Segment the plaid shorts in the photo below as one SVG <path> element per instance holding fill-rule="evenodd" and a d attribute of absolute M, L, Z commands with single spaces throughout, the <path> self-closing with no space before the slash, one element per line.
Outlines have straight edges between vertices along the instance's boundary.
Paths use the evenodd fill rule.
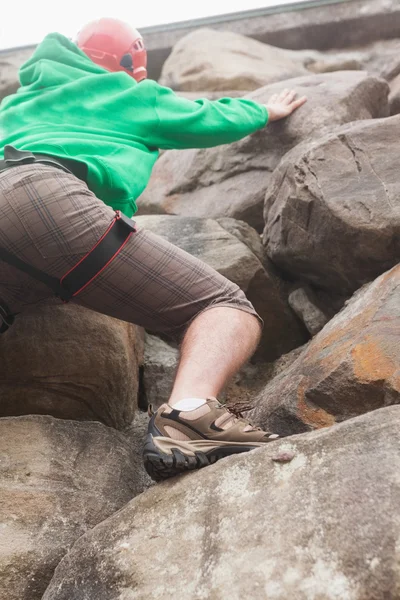
<path fill-rule="evenodd" d="M 217 306 L 224 306 L 239 309 L 259 317 L 239 287 L 199 260 L 151 232 L 138 228 L 118 255 L 72 302 L 119 319 L 137 324 L 155 333 L 162 333 L 179 338 L 194 318 L 204 310 Z M 0 245 L 26 262 L 59 279 L 93 247 L 106 230 L 116 213 L 95 196 L 82 181 L 58 168 L 41 164 L 14 167 L 0 173 Z M 54 293 L 42 283 L 0 260 L 0 297 L 13 312 L 22 312 L 28 306 L 53 299 Z"/>

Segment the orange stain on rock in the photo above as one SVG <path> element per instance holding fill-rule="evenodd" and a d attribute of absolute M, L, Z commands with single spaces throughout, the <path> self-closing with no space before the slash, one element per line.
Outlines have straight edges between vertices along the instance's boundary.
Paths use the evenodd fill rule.
<path fill-rule="evenodd" d="M 396 364 L 393 359 L 387 356 L 377 340 L 369 339 L 357 345 L 352 349 L 353 369 L 356 379 L 365 382 L 373 382 L 383 380 L 390 380 L 397 381 L 400 391 L 400 376 L 397 372 L 399 371 L 399 364 Z"/>
<path fill-rule="evenodd" d="M 340 323 L 335 322 L 335 316 L 332 320 L 332 327 L 327 326 L 327 331 L 323 331 L 311 342 L 309 349 L 309 353 L 313 353 L 318 352 L 328 347 L 334 347 L 337 343 L 340 347 L 346 344 L 346 350 L 354 341 L 355 336 L 363 334 L 370 324 L 376 312 L 376 308 L 373 304 L 368 306 L 363 310 L 355 315 L 349 315 L 348 320 Z"/>
<path fill-rule="evenodd" d="M 313 406 L 306 400 L 305 395 L 309 383 L 307 378 L 303 378 L 299 385 L 297 392 L 297 408 L 300 420 L 315 429 L 328 427 L 336 423 L 335 417 L 321 408 L 316 407 Z"/>

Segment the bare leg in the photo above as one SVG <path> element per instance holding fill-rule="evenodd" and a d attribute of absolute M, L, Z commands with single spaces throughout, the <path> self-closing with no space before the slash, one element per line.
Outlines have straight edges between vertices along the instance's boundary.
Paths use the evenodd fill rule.
<path fill-rule="evenodd" d="M 218 395 L 226 383 L 254 353 L 260 338 L 261 330 L 261 325 L 257 318 L 253 315 L 238 309 L 226 307 L 214 307 L 200 314 L 192 323 L 185 334 L 182 344 L 180 361 L 169 403 L 171 406 L 186 397 L 205 398 Z"/>

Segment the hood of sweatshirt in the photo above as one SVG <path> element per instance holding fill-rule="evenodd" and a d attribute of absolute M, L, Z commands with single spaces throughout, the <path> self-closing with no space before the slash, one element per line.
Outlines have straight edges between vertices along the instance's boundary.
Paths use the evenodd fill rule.
<path fill-rule="evenodd" d="M 91 74 L 100 74 L 107 71 L 93 62 L 77 45 L 67 38 L 60 34 L 56 33 L 51 33 L 45 37 L 41 44 L 38 46 L 29 60 L 23 64 L 19 71 L 19 76 L 21 87 L 18 93 L 23 93 L 63 85 L 70 82 L 74 82 L 81 78 Z"/>

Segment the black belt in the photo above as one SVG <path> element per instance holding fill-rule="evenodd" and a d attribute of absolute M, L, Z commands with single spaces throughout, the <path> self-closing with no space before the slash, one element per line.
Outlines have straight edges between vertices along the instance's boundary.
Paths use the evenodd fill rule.
<path fill-rule="evenodd" d="M 86 183 L 87 179 L 87 165 L 79 161 L 64 158 L 60 159 L 49 155 L 19 150 L 10 145 L 6 145 L 4 148 L 4 159 L 0 161 L 0 172 L 4 171 L 10 168 L 20 166 L 37 163 L 50 165 L 63 170 L 74 175 Z"/>

